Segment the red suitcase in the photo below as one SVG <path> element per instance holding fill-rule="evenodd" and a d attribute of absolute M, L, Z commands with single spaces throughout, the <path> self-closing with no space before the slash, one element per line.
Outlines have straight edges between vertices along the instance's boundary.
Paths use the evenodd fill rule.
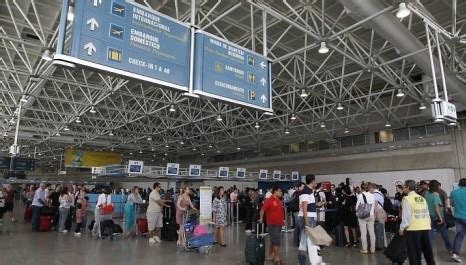
<path fill-rule="evenodd" d="M 24 221 L 26 222 L 30 222 L 32 218 L 32 208 L 33 207 L 29 206 L 25 208 L 24 217 Z"/>
<path fill-rule="evenodd" d="M 138 235 L 148 234 L 148 223 L 146 218 L 139 218 L 136 220 L 137 230 Z"/>
<path fill-rule="evenodd" d="M 39 229 L 40 232 L 47 232 L 51 231 L 51 217 L 49 216 L 40 216 Z"/>

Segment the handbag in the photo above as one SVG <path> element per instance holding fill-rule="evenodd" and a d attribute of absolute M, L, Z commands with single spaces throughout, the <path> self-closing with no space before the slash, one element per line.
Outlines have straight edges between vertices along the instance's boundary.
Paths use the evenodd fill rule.
<path fill-rule="evenodd" d="M 382 224 L 384 224 L 386 222 L 387 218 L 387 214 L 386 212 L 380 204 L 381 203 L 377 202 L 375 212 L 375 217 L 378 222 Z"/>
<path fill-rule="evenodd" d="M 372 205 L 367 203 L 366 195 L 362 194 L 364 202 L 364 203 L 359 204 L 356 210 L 356 216 L 360 219 L 365 219 L 369 217 L 372 209 Z"/>
<path fill-rule="evenodd" d="M 332 239 L 324 229 L 321 225 L 318 226 L 314 228 L 309 227 L 305 227 L 305 230 L 307 235 L 314 245 L 321 246 L 330 246 Z"/>
<path fill-rule="evenodd" d="M 101 209 L 101 214 L 104 215 L 108 215 L 112 214 L 114 210 L 114 206 L 112 204 L 108 204 L 104 206 Z"/>

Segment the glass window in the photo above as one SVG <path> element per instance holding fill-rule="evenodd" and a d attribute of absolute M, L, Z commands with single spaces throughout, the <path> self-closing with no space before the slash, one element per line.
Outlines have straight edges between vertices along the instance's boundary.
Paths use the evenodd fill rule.
<path fill-rule="evenodd" d="M 365 134 L 360 134 L 358 135 L 354 135 L 352 140 L 353 142 L 353 146 L 364 145 L 366 144 L 366 139 Z"/>
<path fill-rule="evenodd" d="M 394 136 L 396 141 L 407 140 L 409 140 L 409 129 L 407 128 L 404 128 L 400 129 L 396 129 L 394 134 L 396 135 Z"/>
<path fill-rule="evenodd" d="M 343 148 L 348 147 L 352 147 L 353 145 L 353 141 L 352 136 L 346 136 L 348 137 L 344 137 L 340 138 L 341 142 L 341 147 Z"/>
<path fill-rule="evenodd" d="M 318 142 L 319 150 L 324 150 L 329 149 L 330 145 L 329 147 L 329 142 L 325 140 L 321 140 Z"/>
<path fill-rule="evenodd" d="M 423 126 L 418 126 L 409 128 L 410 136 L 411 139 L 422 138 L 426 136 L 426 128 L 423 124 Z"/>
<path fill-rule="evenodd" d="M 385 130 L 383 130 L 379 131 L 379 142 L 382 143 L 389 142 L 393 142 L 394 140 L 394 135 L 393 130 L 389 129 Z"/>
<path fill-rule="evenodd" d="M 314 141 L 310 141 L 309 143 L 308 141 L 308 151 L 314 151 L 319 150 L 319 143 Z"/>
<path fill-rule="evenodd" d="M 444 135 L 445 133 L 445 129 L 444 125 L 440 123 L 441 124 L 431 124 L 426 126 L 427 132 L 427 136 L 431 136 Z"/>

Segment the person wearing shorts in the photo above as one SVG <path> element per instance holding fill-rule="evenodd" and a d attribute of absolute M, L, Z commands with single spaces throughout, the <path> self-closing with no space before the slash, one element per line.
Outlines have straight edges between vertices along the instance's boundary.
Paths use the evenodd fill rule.
<path fill-rule="evenodd" d="M 153 184 L 153 189 L 149 196 L 149 204 L 147 210 L 147 215 L 148 227 L 150 235 L 149 243 L 153 244 L 162 242 L 160 238 L 161 229 L 163 226 L 163 220 L 162 207 L 171 207 L 165 203 L 170 202 L 170 200 L 165 200 L 161 199 L 160 192 L 161 188 L 159 183 L 157 182 Z"/>
<path fill-rule="evenodd" d="M 263 223 L 264 214 L 266 214 L 266 218 L 268 230 L 270 236 L 271 244 L 270 242 L 269 254 L 267 260 L 275 262 L 276 264 L 280 264 L 281 260 L 279 254 L 279 249 L 281 238 L 281 230 L 284 223 L 284 210 L 283 205 L 281 200 L 282 194 L 281 189 L 277 187 L 273 187 L 272 192 L 272 196 L 265 200 L 265 201 L 260 212 L 260 216 L 259 223 Z"/>

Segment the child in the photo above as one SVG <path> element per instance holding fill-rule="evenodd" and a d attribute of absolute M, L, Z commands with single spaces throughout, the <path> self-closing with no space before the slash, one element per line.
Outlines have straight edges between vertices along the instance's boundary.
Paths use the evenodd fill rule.
<path fill-rule="evenodd" d="M 86 216 L 88 205 L 88 196 L 85 196 L 83 200 L 79 199 L 76 205 L 77 210 L 76 211 L 76 227 L 74 235 L 79 237 L 81 234 L 81 229 L 84 228 L 85 220 L 86 220 Z"/>

